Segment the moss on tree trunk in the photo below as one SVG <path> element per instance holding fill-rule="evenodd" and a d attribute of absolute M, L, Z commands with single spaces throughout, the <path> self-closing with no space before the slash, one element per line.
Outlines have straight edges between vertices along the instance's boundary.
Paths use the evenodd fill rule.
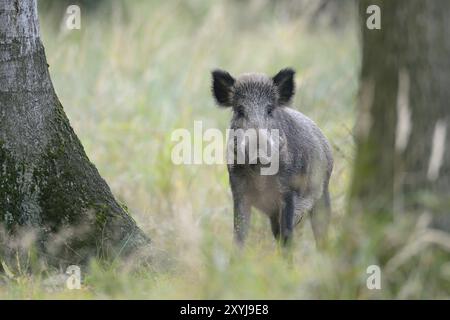
<path fill-rule="evenodd" d="M 149 240 L 136 225 L 134 221 L 115 199 L 106 183 L 86 155 L 81 143 L 72 129 L 52 86 L 43 46 L 40 39 L 35 0 L 1 0 L 0 5 L 0 222 L 3 227 L 1 253 L 4 258 L 16 250 L 10 239 L 18 240 L 24 229 L 35 234 L 34 247 L 53 264 L 86 263 L 90 257 L 111 258 L 130 253 L 149 244 Z"/>

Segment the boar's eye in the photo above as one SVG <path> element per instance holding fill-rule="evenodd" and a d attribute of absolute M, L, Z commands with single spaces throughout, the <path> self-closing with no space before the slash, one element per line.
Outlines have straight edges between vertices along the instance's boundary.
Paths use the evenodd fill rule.
<path fill-rule="evenodd" d="M 272 116 L 273 112 L 274 109 L 272 105 L 269 105 L 267 108 L 267 114 L 268 116 Z"/>
<path fill-rule="evenodd" d="M 245 115 L 243 106 L 238 106 L 235 110 L 235 111 L 239 118 L 240 117 L 244 117 Z"/>

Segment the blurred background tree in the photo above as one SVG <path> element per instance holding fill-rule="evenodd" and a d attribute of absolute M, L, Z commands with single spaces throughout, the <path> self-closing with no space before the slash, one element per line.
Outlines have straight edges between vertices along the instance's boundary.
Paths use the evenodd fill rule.
<path fill-rule="evenodd" d="M 336 250 L 342 255 L 340 264 L 343 269 L 342 278 L 347 278 L 352 270 L 369 254 L 382 271 L 382 290 L 388 289 L 398 297 L 426 297 L 425 288 L 436 288 L 435 297 L 448 297 L 450 290 L 450 278 L 447 270 L 450 250 L 450 196 L 450 149 L 448 140 L 450 85 L 450 38 L 447 33 L 449 29 L 450 2 L 443 0 L 424 1 L 416 0 L 393 1 L 383 0 L 360 0 L 359 5 L 359 25 L 362 60 L 359 81 L 358 107 L 354 133 L 356 146 L 352 178 L 349 188 L 349 208 Z M 381 29 L 369 29 L 366 23 L 373 12 L 366 12 L 371 4 L 380 7 Z"/>
<path fill-rule="evenodd" d="M 391 215 L 404 213 L 430 211 L 434 217 L 434 225 L 450 231 L 450 146 L 448 135 L 450 116 L 450 37 L 447 32 L 450 28 L 450 2 L 445 0 L 422 1 L 418 0 L 408 1 L 361 1 L 359 14 L 362 38 L 362 66 L 360 78 L 359 107 L 359 116 L 356 122 L 357 148 L 353 181 L 351 189 L 352 200 L 357 206 L 356 210 L 366 213 L 375 212 Z M 365 25 L 369 15 L 365 9 L 374 4 L 381 8 L 381 30 L 371 30 Z"/>

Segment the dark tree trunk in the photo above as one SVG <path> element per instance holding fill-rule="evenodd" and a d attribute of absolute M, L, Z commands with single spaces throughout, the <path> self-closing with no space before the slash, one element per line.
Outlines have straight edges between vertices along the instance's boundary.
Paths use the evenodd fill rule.
<path fill-rule="evenodd" d="M 36 2 L 32 0 L 0 0 L 0 224 L 3 230 L 0 254 L 5 257 L 17 248 L 16 244 L 25 230 L 35 235 L 34 247 L 52 263 L 82 263 L 93 257 L 112 258 L 129 253 L 149 243 L 148 239 L 136 225 L 134 221 L 114 198 L 108 186 L 88 159 L 80 142 L 72 129 L 52 86 L 43 46 L 40 39 Z"/>
<path fill-rule="evenodd" d="M 423 1 L 419 0 L 383 1 L 379 0 L 362 0 L 360 4 L 360 10 L 362 42 L 362 64 L 359 103 L 359 116 L 356 129 L 357 149 L 351 195 L 353 210 L 391 213 L 426 207 L 434 212 L 436 224 L 445 229 L 450 230 L 450 217 L 448 213 L 450 206 L 450 145 L 448 137 L 450 130 L 450 1 L 444 0 Z M 367 6 L 377 4 L 381 9 L 381 30 L 369 30 L 366 26 Z"/>

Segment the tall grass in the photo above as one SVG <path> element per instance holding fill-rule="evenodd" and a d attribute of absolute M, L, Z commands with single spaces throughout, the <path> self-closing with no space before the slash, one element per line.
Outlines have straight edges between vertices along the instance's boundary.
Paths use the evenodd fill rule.
<path fill-rule="evenodd" d="M 366 239 L 356 231 L 348 236 L 358 243 L 354 248 L 342 244 L 342 226 L 345 219 L 345 197 L 350 178 L 354 144 L 351 132 L 354 120 L 359 58 L 356 29 L 352 19 L 337 31 L 326 27 L 310 28 L 303 17 L 285 17 L 266 2 L 204 1 L 117 1 L 89 13 L 82 11 L 82 30 L 60 31 L 54 21 L 61 18 L 51 11 L 40 13 L 41 30 L 54 86 L 67 114 L 89 157 L 109 184 L 116 197 L 126 204 L 139 225 L 153 239 L 154 257 L 152 265 L 131 274 L 114 268 L 104 269 L 94 262 L 89 271 L 83 271 L 83 290 L 68 291 L 61 283 L 52 284 L 48 274 L 33 275 L 17 274 L 0 286 L 0 298 L 219 298 L 370 298 L 421 297 L 422 273 L 405 289 L 368 290 L 366 286 L 366 266 L 379 263 L 376 239 Z M 248 247 L 242 255 L 234 257 L 232 245 L 232 206 L 226 167 L 221 165 L 176 166 L 171 161 L 171 132 L 178 127 L 192 129 L 194 120 L 203 120 L 205 126 L 226 130 L 231 111 L 216 108 L 210 93 L 210 71 L 218 66 L 235 74 L 252 71 L 274 74 L 286 65 L 296 69 L 297 93 L 294 106 L 317 122 L 334 146 L 335 167 L 331 182 L 333 212 L 330 249 L 320 254 L 316 249 L 308 221 L 296 230 L 292 260 L 285 260 L 273 241 L 267 219 L 258 212 L 254 212 Z M 429 294 L 444 294 L 439 289 Z"/>

